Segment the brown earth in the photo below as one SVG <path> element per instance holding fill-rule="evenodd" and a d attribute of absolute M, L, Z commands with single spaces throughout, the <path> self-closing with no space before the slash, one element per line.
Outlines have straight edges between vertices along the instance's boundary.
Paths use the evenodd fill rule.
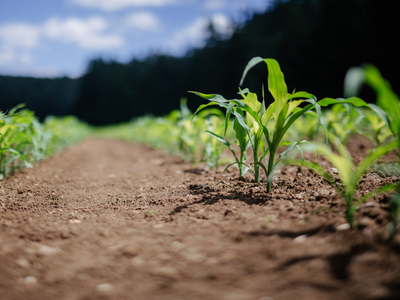
<path fill-rule="evenodd" d="M 13 177 L 0 183 L 0 299 L 224 299 L 228 300 L 315 299 L 400 299 L 400 242 L 399 233 L 392 241 L 388 238 L 385 228 L 391 218 L 386 203 L 389 195 L 377 196 L 361 207 L 357 214 L 358 227 L 353 230 L 342 230 L 337 226 L 344 223 L 344 205 L 335 190 L 315 174 L 297 167 L 287 166 L 275 177 L 273 194 L 267 194 L 265 186 L 258 186 L 248 177 L 240 181 L 234 168 L 224 174 L 193 167 L 180 159 L 146 147 L 125 142 L 100 139 L 89 139 L 62 152 Z M 358 196 L 386 183 L 399 181 L 397 175 L 377 170 L 366 175 L 361 181 Z M 354 156 L 366 154 L 366 146 L 356 140 L 352 143 Z"/>

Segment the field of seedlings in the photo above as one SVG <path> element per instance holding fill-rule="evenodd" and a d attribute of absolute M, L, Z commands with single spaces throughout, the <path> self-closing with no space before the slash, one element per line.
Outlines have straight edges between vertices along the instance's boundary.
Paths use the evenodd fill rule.
<path fill-rule="evenodd" d="M 289 92 L 277 60 L 256 57 L 249 62 L 243 73 L 237 99 L 227 99 L 222 95 L 191 91 L 207 101 L 193 113 L 188 108 L 186 99 L 181 99 L 181 108 L 164 117 L 143 116 L 128 123 L 100 128 L 92 128 L 73 117 L 47 119 L 41 124 L 32 112 L 21 106 L 0 115 L 0 299 L 163 299 L 268 300 L 291 299 L 400 299 L 400 169 L 399 160 L 400 100 L 377 69 L 370 65 L 350 69 L 346 75 L 343 99 L 326 98 L 318 99 L 310 92 L 300 91 Z M 263 88 L 262 99 L 245 87 L 247 75 L 256 64 L 266 64 L 269 85 Z M 376 92 L 376 104 L 367 103 L 356 96 L 361 85 L 367 85 Z"/>

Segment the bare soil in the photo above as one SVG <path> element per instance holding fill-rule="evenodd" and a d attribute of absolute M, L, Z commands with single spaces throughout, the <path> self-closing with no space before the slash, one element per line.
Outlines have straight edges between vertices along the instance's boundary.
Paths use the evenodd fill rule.
<path fill-rule="evenodd" d="M 389 239 L 385 228 L 390 219 L 387 203 L 388 195 L 376 196 L 361 207 L 357 213 L 357 228 L 353 230 L 341 230 L 345 222 L 342 200 L 332 187 L 315 174 L 301 168 L 288 166 L 276 174 L 273 194 L 266 194 L 266 186 L 254 184 L 250 176 L 239 181 L 235 168 L 223 173 L 196 168 L 180 159 L 143 146 L 120 141 L 101 139 L 89 139 L 62 152 L 0 183 L 0 299 L 209 299 L 243 300 L 316 299 L 400 299 L 400 238 Z M 397 182 L 399 178 L 395 173 L 375 168 L 361 180 L 358 197 L 388 182 Z M 349 145 L 355 158 L 364 156 L 369 146 L 355 138 Z"/>

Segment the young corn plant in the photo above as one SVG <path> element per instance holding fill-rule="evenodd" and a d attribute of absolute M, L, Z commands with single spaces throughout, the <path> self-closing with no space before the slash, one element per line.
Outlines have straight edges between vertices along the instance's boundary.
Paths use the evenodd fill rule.
<path fill-rule="evenodd" d="M 75 117 L 56 118 L 54 117 L 46 119 L 44 124 L 40 123 L 32 111 L 25 109 L 19 110 L 25 106 L 21 104 L 13 108 L 6 114 L 0 112 L 0 179 L 4 179 L 10 175 L 14 175 L 15 169 L 21 169 L 25 167 L 32 167 L 32 163 L 36 162 L 49 156 L 62 147 L 67 146 L 67 142 L 71 143 L 72 140 L 77 141 L 76 137 L 82 138 L 87 135 L 89 130 L 87 125 L 78 121 Z"/>
<path fill-rule="evenodd" d="M 272 191 L 272 177 L 273 171 L 279 161 L 292 149 L 304 141 L 298 142 L 290 143 L 288 149 L 284 152 L 275 160 L 277 150 L 280 145 L 287 145 L 287 143 L 282 143 L 282 139 L 286 132 L 298 117 L 307 112 L 317 116 L 320 116 L 320 106 L 317 104 L 314 96 L 305 92 L 288 93 L 283 74 L 277 61 L 273 59 L 264 59 L 258 57 L 251 59 L 246 67 L 242 77 L 240 85 L 242 84 L 249 70 L 257 64 L 264 61 L 267 65 L 269 73 L 268 76 L 268 88 L 275 101 L 266 110 L 265 101 L 259 102 L 256 94 L 246 89 L 239 92 L 243 99 L 227 100 L 220 95 L 212 94 L 193 93 L 210 101 L 210 103 L 200 106 L 196 113 L 210 105 L 217 105 L 226 108 L 225 133 L 232 113 L 235 117 L 235 121 L 238 145 L 241 150 L 241 158 L 239 159 L 235 156 L 236 162 L 239 166 L 240 170 L 244 173 L 247 167 L 253 172 L 256 182 L 260 183 L 261 178 L 260 173 L 260 169 L 264 170 L 268 181 L 268 192 Z M 249 143 L 253 151 L 253 168 L 246 164 L 243 158 L 248 148 Z M 267 126 L 268 122 L 275 118 L 275 123 L 274 130 L 270 133 Z M 303 108 L 298 108 L 303 102 L 310 103 Z M 266 165 L 262 162 L 269 153 Z M 229 146 L 224 140 L 220 136 L 220 140 Z M 303 100 L 293 100 L 298 98 L 306 98 Z M 317 111 L 311 111 L 314 107 Z"/>
<path fill-rule="evenodd" d="M 15 170 L 24 167 L 31 167 L 32 154 L 35 150 L 32 140 L 34 133 L 32 122 L 35 118 L 33 112 L 27 110 L 23 110 L 17 113 L 18 109 L 23 107 L 23 105 L 19 105 L 9 111 L 7 115 L 3 115 L 0 121 L 0 179 L 6 178 L 9 174 L 14 175 Z"/>
<path fill-rule="evenodd" d="M 318 132 L 318 119 L 308 114 L 304 114 L 296 120 L 288 131 L 283 139 L 286 140 L 299 140 L 303 139 L 310 140 L 320 139 Z M 324 120 L 324 118 L 321 118 L 321 124 Z"/>
<path fill-rule="evenodd" d="M 249 70 L 259 63 L 265 62 L 268 69 L 268 88 L 274 100 L 268 108 L 266 108 L 264 99 L 261 103 L 257 98 L 257 95 L 246 89 L 239 92 L 243 99 L 241 100 L 235 99 L 227 100 L 223 96 L 216 94 L 205 94 L 197 92 L 191 92 L 211 102 L 201 105 L 194 114 L 211 105 L 218 105 L 226 110 L 225 133 L 229 123 L 230 116 L 233 115 L 236 121 L 243 129 L 246 134 L 253 151 L 253 167 L 246 166 L 253 172 L 256 182 L 260 183 L 260 169 L 264 170 L 267 178 L 267 191 L 271 193 L 273 172 L 280 160 L 286 156 L 289 151 L 301 144 L 306 142 L 305 140 L 292 142 L 282 142 L 282 140 L 288 130 L 299 117 L 305 114 L 309 114 L 318 118 L 317 127 L 321 126 L 321 106 L 326 106 L 338 103 L 349 103 L 359 106 L 368 106 L 365 102 L 358 98 L 340 99 L 326 98 L 317 102 L 316 97 L 309 93 L 305 92 L 298 92 L 288 93 L 283 74 L 277 61 L 273 59 L 264 59 L 260 57 L 255 57 L 248 62 L 241 79 L 240 84 L 241 86 Z M 279 146 L 288 146 L 286 150 L 276 157 Z M 243 161 L 236 158 L 236 163 L 240 165 L 244 165 Z M 268 122 L 274 122 L 272 130 L 268 127 Z M 247 144 L 243 141 L 241 149 L 245 148 Z M 265 157 L 266 163 L 262 163 Z M 221 141 L 224 142 L 221 136 Z"/>
<path fill-rule="evenodd" d="M 326 112 L 323 118 L 327 127 L 328 131 L 338 137 L 342 144 L 347 144 L 349 136 L 354 133 L 359 132 L 360 128 L 359 127 L 360 122 L 363 120 L 363 115 L 360 115 L 359 110 L 355 108 L 351 105 L 346 103 L 347 104 L 337 104 L 332 106 L 330 110 L 326 111 Z"/>
<path fill-rule="evenodd" d="M 215 108 L 211 108 L 203 111 L 198 116 L 204 119 L 205 125 L 207 129 L 205 132 L 209 134 L 201 134 L 200 137 L 204 145 L 202 156 L 200 162 L 205 162 L 205 167 L 214 170 L 216 170 L 220 164 L 220 159 L 224 148 L 213 136 L 214 132 L 220 129 L 221 122 L 223 122 L 224 117 L 223 113 L 219 110 Z"/>
<path fill-rule="evenodd" d="M 239 177 L 243 177 L 251 167 L 246 164 L 247 151 L 251 145 L 245 130 L 238 122 L 235 118 L 233 126 L 238 147 L 239 147 L 240 153 L 239 158 L 236 154 L 230 142 L 225 138 L 221 136 L 210 130 L 206 130 L 206 134 L 207 133 L 215 138 L 224 144 L 230 150 L 234 157 L 235 161 L 229 164 L 225 167 L 224 172 L 232 165 L 237 165 L 239 169 Z"/>
<path fill-rule="evenodd" d="M 394 140 L 387 144 L 378 147 L 372 150 L 368 156 L 356 166 L 355 166 L 349 153 L 345 147 L 336 136 L 330 134 L 329 140 L 336 146 L 337 154 L 326 144 L 309 144 L 304 146 L 302 150 L 309 151 L 316 151 L 324 156 L 338 171 L 341 182 L 336 182 L 335 178 L 326 172 L 318 163 L 306 160 L 292 159 L 285 160 L 285 164 L 304 166 L 324 177 L 327 182 L 333 185 L 343 198 L 346 208 L 346 218 L 352 229 L 355 225 L 354 214 L 356 209 L 370 197 L 381 192 L 387 192 L 395 189 L 397 185 L 387 185 L 380 188 L 365 195 L 356 202 L 355 193 L 359 181 L 367 169 L 381 156 L 399 147 L 398 140 Z"/>
<path fill-rule="evenodd" d="M 373 143 L 375 147 L 379 146 L 389 139 L 393 138 L 393 134 L 388 126 L 384 120 L 378 115 L 374 111 L 366 109 L 358 109 L 358 113 L 362 119 L 360 123 L 356 123 L 357 128 L 359 133 L 365 136 Z"/>
<path fill-rule="evenodd" d="M 363 83 L 365 83 L 371 87 L 376 92 L 377 96 L 376 104 L 369 104 L 369 107 L 376 112 L 389 128 L 392 134 L 394 139 L 399 139 L 400 119 L 400 101 L 399 96 L 394 93 L 389 82 L 383 78 L 378 69 L 371 65 L 367 64 L 358 68 L 352 68 L 347 72 L 345 80 L 345 93 L 348 95 L 355 95 Z M 377 125 L 375 128 L 377 132 L 377 135 L 380 135 L 381 126 Z M 385 139 L 388 143 L 392 139 L 387 139 L 387 135 L 380 138 Z M 379 144 L 384 141 L 378 140 Z"/>

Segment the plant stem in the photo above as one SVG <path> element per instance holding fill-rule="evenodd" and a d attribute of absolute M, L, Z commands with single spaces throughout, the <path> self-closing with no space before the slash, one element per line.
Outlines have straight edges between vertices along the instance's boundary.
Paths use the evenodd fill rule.
<path fill-rule="evenodd" d="M 240 162 L 239 164 L 240 176 L 244 176 L 244 171 L 245 167 L 243 163 L 245 162 L 246 158 L 247 151 L 242 151 L 241 153 Z"/>
<path fill-rule="evenodd" d="M 253 149 L 254 161 L 254 168 L 255 178 L 258 185 L 260 181 L 259 170 L 259 163 L 258 158 L 259 154 L 258 151 L 258 147 L 255 147 L 255 149 Z"/>
<path fill-rule="evenodd" d="M 350 228 L 354 228 L 354 213 L 356 208 L 354 204 L 353 206 L 353 198 L 351 195 L 347 195 L 345 196 L 346 210 L 346 218 L 349 224 L 350 224 Z"/>
<path fill-rule="evenodd" d="M 272 179 L 270 182 L 268 179 L 270 175 L 273 171 L 274 167 L 274 163 L 275 159 L 276 149 L 270 149 L 268 164 L 268 168 L 267 169 L 268 173 L 267 176 L 267 193 L 270 193 L 272 190 Z"/>

